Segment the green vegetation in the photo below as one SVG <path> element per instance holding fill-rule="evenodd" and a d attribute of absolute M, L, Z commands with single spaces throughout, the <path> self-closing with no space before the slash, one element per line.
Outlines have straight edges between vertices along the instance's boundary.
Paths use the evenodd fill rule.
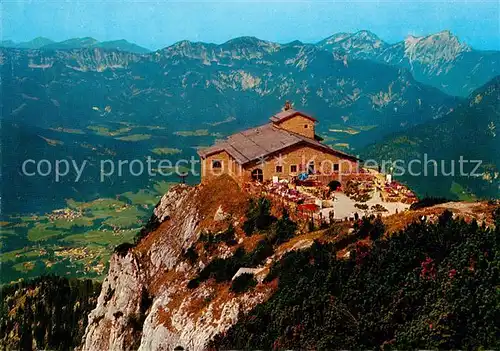
<path fill-rule="evenodd" d="M 291 239 L 295 234 L 297 230 L 297 224 L 291 220 L 290 220 L 288 212 L 284 209 L 282 216 L 272 225 L 271 230 L 266 233 L 266 238 L 270 244 L 274 245 L 278 245 L 287 241 Z"/>
<path fill-rule="evenodd" d="M 424 221 L 411 224 L 404 230 L 385 240 L 376 240 L 371 247 L 359 242 L 346 259 L 338 259 L 335 244 L 315 244 L 308 250 L 290 252 L 272 267 L 265 281 L 278 280 L 278 290 L 268 301 L 256 307 L 225 333 L 217 336 L 212 346 L 218 349 L 394 349 L 499 349 L 498 323 L 500 319 L 498 283 L 500 266 L 499 249 L 500 226 L 495 229 L 478 226 L 476 222 L 468 223 L 461 219 L 452 219 L 451 212 L 445 212 L 434 225 Z M 500 224 L 500 209 L 495 213 Z"/>
<path fill-rule="evenodd" d="M 174 132 L 175 135 L 184 137 L 199 136 L 207 136 L 209 135 L 209 131 L 206 129 L 197 129 L 199 130 L 189 131 L 180 131 Z"/>
<path fill-rule="evenodd" d="M 2 298 L 0 304 L 0 349 L 11 350 L 30 350 L 34 349 L 67 350 L 74 348 L 80 344 L 88 321 L 88 314 L 95 307 L 100 289 L 100 284 L 89 280 L 66 279 L 52 276 L 38 278 L 28 282 L 22 282 L 0 287 L 0 294 Z"/>
<path fill-rule="evenodd" d="M 204 243 L 205 250 L 210 250 L 213 246 L 218 244 L 224 241 L 228 246 L 232 246 L 236 244 L 235 235 L 235 229 L 231 223 L 227 229 L 221 233 L 213 234 L 209 232 L 201 234 L 199 241 Z"/>
<path fill-rule="evenodd" d="M 77 129 L 69 128 L 57 127 L 59 128 L 48 128 L 51 130 L 59 132 L 74 134 L 86 134 L 81 129 Z"/>
<path fill-rule="evenodd" d="M 207 279 L 214 278 L 217 282 L 228 281 L 235 275 L 239 268 L 246 267 L 258 267 L 268 257 L 274 253 L 273 247 L 285 242 L 292 238 L 297 229 L 297 224 L 290 219 L 286 210 L 281 217 L 277 220 L 269 214 L 270 208 L 270 201 L 264 198 L 260 198 L 257 202 L 250 200 L 250 208 L 247 214 L 248 218 L 246 222 L 246 228 L 253 228 L 251 233 L 246 235 L 251 235 L 254 230 L 265 230 L 265 239 L 259 241 L 255 249 L 251 252 L 246 252 L 243 247 L 238 247 L 233 255 L 227 259 L 223 259 L 217 258 L 212 261 L 202 270 L 198 276 L 190 281 L 188 285 L 189 288 L 194 288 Z M 234 245 L 234 230 L 231 225 L 226 231 L 216 236 L 209 234 L 201 236 L 200 241 L 205 242 L 204 248 L 210 252 L 211 244 L 224 241 L 229 245 Z M 198 255 L 190 252 L 190 256 Z"/>
<path fill-rule="evenodd" d="M 151 150 L 154 154 L 161 155 L 171 155 L 178 154 L 182 152 L 180 149 L 174 148 L 156 148 L 152 150 Z"/>
<path fill-rule="evenodd" d="M 477 201 L 477 197 L 473 194 L 469 192 L 462 186 L 458 183 L 453 181 L 450 190 L 451 194 L 455 195 L 458 199 L 460 201 L 466 201 L 470 202 Z"/>
<path fill-rule="evenodd" d="M 498 76 L 474 92 L 462 103 L 445 116 L 394 134 L 375 144 L 360 150 L 360 156 L 364 159 L 373 159 L 381 162 L 395 159 L 407 171 L 397 179 L 404 182 L 421 197 L 434 196 L 464 201 L 473 201 L 479 198 L 487 199 L 500 197 L 500 145 L 496 131 L 500 122 L 500 115 L 498 111 L 498 98 L 500 91 L 500 76 Z M 408 165 L 415 160 L 422 162 L 422 166 L 414 167 L 413 172 L 408 172 Z M 477 170 L 478 160 L 482 160 Z M 461 164 L 460 160 L 469 160 Z M 422 173 L 419 177 L 414 175 Z"/>
<path fill-rule="evenodd" d="M 116 129 L 117 130 L 112 130 L 108 127 L 100 125 L 94 126 L 92 125 L 87 127 L 87 129 L 94 131 L 97 135 L 114 137 L 123 134 L 130 132 L 132 128 L 128 126 Z"/>
<path fill-rule="evenodd" d="M 133 135 L 129 135 L 116 138 L 117 140 L 128 141 L 136 142 L 137 141 L 142 141 L 147 140 L 151 138 L 151 135 L 149 134 L 131 134 Z"/>
<path fill-rule="evenodd" d="M 0 262 L 4 263 L 6 262 L 15 260 L 16 258 L 21 256 L 28 259 L 32 259 L 37 257 L 40 255 L 39 251 L 35 250 L 27 250 L 23 248 L 24 249 L 20 249 L 7 252 L 2 252 L 2 254 L 0 257 Z"/>
<path fill-rule="evenodd" d="M 63 142 L 59 140 L 46 138 L 47 137 L 40 136 L 47 144 L 51 146 L 64 145 L 64 142 Z"/>
<path fill-rule="evenodd" d="M 35 263 L 33 262 L 21 262 L 16 264 L 15 264 L 12 266 L 14 270 L 19 271 L 17 272 L 25 273 L 30 271 L 35 268 Z"/>
<path fill-rule="evenodd" d="M 51 223 L 46 226 L 49 228 L 61 229 L 65 229 L 69 230 L 75 227 L 89 227 L 94 225 L 94 224 L 91 218 L 83 217 L 79 217 L 70 220 L 64 219 L 57 219 L 50 222 Z"/>
<path fill-rule="evenodd" d="M 243 273 L 234 279 L 231 285 L 230 290 L 236 293 L 240 293 L 244 292 L 253 287 L 257 285 L 257 281 L 255 279 L 253 274 L 249 273 Z"/>
<path fill-rule="evenodd" d="M 87 127 L 87 129 L 89 129 L 95 132 L 99 135 L 101 135 L 105 136 L 109 135 L 109 128 L 102 126 L 94 126 L 92 125 Z"/>
<path fill-rule="evenodd" d="M 111 216 L 104 221 L 103 224 L 113 228 L 119 228 L 128 229 L 132 227 L 140 227 L 142 223 L 142 219 L 146 216 L 146 212 L 139 210 L 136 206 L 132 206 L 115 212 L 113 216 Z"/>
<path fill-rule="evenodd" d="M 113 247 L 123 242 L 132 241 L 139 229 L 129 229 L 131 230 L 126 230 L 115 233 L 111 231 L 89 231 L 84 233 L 78 234 L 72 234 L 64 237 L 64 241 L 71 242 L 78 245 L 87 245 L 91 243 L 99 245 L 109 246 Z"/>
<path fill-rule="evenodd" d="M 160 195 L 149 190 L 145 189 L 142 189 L 136 192 L 127 192 L 122 194 L 121 196 L 127 198 L 134 205 L 155 205 L 158 203 Z"/>
<path fill-rule="evenodd" d="M 36 223 L 32 228 L 28 230 L 28 240 L 33 241 L 45 241 L 51 238 L 62 234 L 59 230 L 55 229 L 50 229 L 47 224 Z"/>
<path fill-rule="evenodd" d="M 22 278 L 34 277 L 47 273 L 77 277 L 102 278 L 106 271 L 110 255 L 114 247 L 124 242 L 133 242 L 150 214 L 150 208 L 158 202 L 160 194 L 147 189 L 122 194 L 115 199 L 103 198 L 87 202 L 78 202 L 72 199 L 67 199 L 67 208 L 57 210 L 44 215 L 13 217 L 3 224 L 1 233 L 2 241 L 0 260 L 2 264 L 2 282 L 7 283 Z M 167 187 L 162 182 L 157 188 Z"/>
<path fill-rule="evenodd" d="M 265 259 L 273 254 L 273 246 L 266 240 L 261 240 L 252 252 L 247 252 L 241 247 L 236 250 L 233 256 L 227 259 L 216 258 L 205 267 L 196 278 L 192 279 L 188 284 L 188 288 L 195 288 L 202 282 L 212 278 L 219 282 L 230 281 L 240 267 L 256 267 L 264 261 Z"/>
<path fill-rule="evenodd" d="M 445 198 L 433 197 L 426 197 L 414 203 L 410 206 L 410 210 L 415 210 L 423 208 L 432 206 L 443 203 L 449 202 L 450 200 Z"/>
<path fill-rule="evenodd" d="M 159 182 L 155 182 L 153 186 L 154 190 L 159 194 L 162 195 L 168 192 L 168 190 L 174 185 L 178 183 L 176 183 L 165 181 L 157 181 Z"/>
<path fill-rule="evenodd" d="M 274 217 L 270 215 L 271 204 L 269 200 L 261 196 L 256 202 L 254 199 L 250 199 L 250 203 L 246 215 L 247 219 L 243 225 L 243 229 L 248 236 L 251 235 L 255 231 L 263 230 L 268 228 L 275 219 Z"/>

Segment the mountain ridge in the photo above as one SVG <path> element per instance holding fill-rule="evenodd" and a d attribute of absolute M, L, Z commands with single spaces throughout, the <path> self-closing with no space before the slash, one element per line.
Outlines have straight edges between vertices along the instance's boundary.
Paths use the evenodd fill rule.
<path fill-rule="evenodd" d="M 100 42 L 94 38 L 90 37 L 72 38 L 58 42 L 56 42 L 44 37 L 37 37 L 30 41 L 17 43 L 10 40 L 0 41 L 0 47 L 9 48 L 44 50 L 70 50 L 86 48 L 102 48 L 138 54 L 144 54 L 149 53 L 152 51 L 124 39 L 113 40 Z"/>
<path fill-rule="evenodd" d="M 427 177 L 414 177 L 406 175 L 402 178 L 421 194 L 432 193 L 436 196 L 442 196 L 449 197 L 453 189 L 457 189 L 457 184 L 464 188 L 463 192 L 453 194 L 458 200 L 468 192 L 483 197 L 499 198 L 500 194 L 500 146 L 498 129 L 500 125 L 500 74 L 483 86 L 477 89 L 452 112 L 438 120 L 433 120 L 386 137 L 383 141 L 365 147 L 361 152 L 366 157 L 377 159 L 402 159 L 407 162 L 412 159 L 420 158 L 426 153 L 430 159 L 438 159 L 457 162 L 461 158 L 468 160 L 481 160 L 481 165 L 477 172 L 483 175 L 479 177 L 470 176 L 466 177 L 457 175 L 452 177 L 446 176 L 433 177 L 433 182 L 429 183 Z M 447 172 L 451 168 L 448 163 Z"/>
<path fill-rule="evenodd" d="M 361 30 L 353 33 L 336 33 L 315 43 L 304 43 L 296 40 L 289 43 L 279 43 L 248 36 L 236 37 L 219 44 L 185 40 L 180 41 L 166 47 L 152 51 L 122 39 L 118 40 L 100 42 L 90 37 L 69 39 L 61 42 L 54 42 L 46 38 L 36 38 L 30 42 L 16 44 L 11 41 L 0 42 L 0 47 L 27 48 L 45 50 L 69 50 L 87 48 L 102 48 L 140 54 L 172 53 L 187 57 L 201 47 L 205 48 L 205 63 L 209 63 L 215 57 L 235 51 L 241 54 L 243 58 L 248 58 L 248 51 L 265 53 L 278 50 L 285 47 L 299 45 L 318 48 L 332 53 L 337 60 L 347 63 L 353 60 L 369 60 L 409 70 L 418 82 L 433 86 L 450 95 L 464 97 L 496 75 L 500 74 L 500 50 L 477 50 L 462 41 L 448 29 L 439 32 L 421 36 L 410 35 L 393 44 L 388 43 L 369 30 Z"/>
<path fill-rule="evenodd" d="M 324 40 L 319 42 L 318 46 L 331 52 L 342 60 L 358 59 L 371 60 L 403 68 L 408 69 L 418 81 L 436 87 L 450 95 L 465 97 L 470 94 L 473 90 L 486 83 L 494 76 L 500 74 L 500 51 L 494 50 L 476 50 L 469 46 L 448 30 L 444 30 L 440 32 L 418 37 L 410 35 L 403 40 L 393 44 L 389 44 L 372 35 L 358 36 L 359 32 L 352 34 L 347 34 L 340 40 Z"/>

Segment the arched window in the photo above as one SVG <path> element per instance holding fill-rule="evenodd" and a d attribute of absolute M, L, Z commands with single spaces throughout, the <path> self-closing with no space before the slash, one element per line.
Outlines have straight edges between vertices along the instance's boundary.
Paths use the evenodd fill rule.
<path fill-rule="evenodd" d="M 212 169 L 221 169 L 222 167 L 222 162 L 218 160 L 213 160 L 212 163 Z"/>
<path fill-rule="evenodd" d="M 251 174 L 252 178 L 252 180 L 256 181 L 263 182 L 263 173 L 262 169 L 258 168 L 256 169 L 254 169 Z"/>

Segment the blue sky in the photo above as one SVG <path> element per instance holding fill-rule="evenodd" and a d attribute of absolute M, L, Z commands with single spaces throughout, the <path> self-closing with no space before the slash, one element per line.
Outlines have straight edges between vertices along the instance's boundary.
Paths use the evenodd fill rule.
<path fill-rule="evenodd" d="M 387 42 L 398 42 L 409 34 L 424 35 L 447 29 L 469 44 L 478 49 L 500 49 L 500 6 L 498 0 L 461 0 L 435 1 L 425 0 L 413 1 L 409 0 L 319 1 L 237 1 L 194 1 L 70 0 L 29 0 L 23 1 L 1 0 L 0 5 L 0 38 L 18 41 L 26 41 L 38 36 L 44 36 L 57 41 L 75 37 L 91 36 L 101 41 L 108 40 L 125 39 L 151 49 L 158 49 L 184 39 L 199 41 L 221 43 L 231 38 L 247 35 L 282 43 L 298 39 L 304 42 L 316 42 L 336 32 L 352 32 L 363 29 L 371 30 Z"/>

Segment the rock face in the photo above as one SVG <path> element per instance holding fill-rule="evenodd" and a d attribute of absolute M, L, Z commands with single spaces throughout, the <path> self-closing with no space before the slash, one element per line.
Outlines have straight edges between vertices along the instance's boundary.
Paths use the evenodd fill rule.
<path fill-rule="evenodd" d="M 131 317 L 139 313 L 144 281 L 144 277 L 140 269 L 137 259 L 131 252 L 122 257 L 116 254 L 112 256 L 109 273 L 103 284 L 96 308 L 89 314 L 89 324 L 85 333 L 83 350 L 121 350 L 129 348 L 130 338 L 132 333 L 129 325 L 129 321 Z"/>
<path fill-rule="evenodd" d="M 159 224 L 157 228 L 143 237 L 137 246 L 124 253 L 116 253 L 112 256 L 109 272 L 104 282 L 97 306 L 89 315 L 89 322 L 82 344 L 82 350 L 172 350 L 178 346 L 191 350 L 201 350 L 217 334 L 225 331 L 237 321 L 239 313 L 247 311 L 270 296 L 270 289 L 262 286 L 246 293 L 236 295 L 229 291 L 229 283 L 221 284 L 206 282 L 193 289 L 187 288 L 187 283 L 210 261 L 227 253 L 228 248 L 219 250 L 208 257 L 200 257 L 195 260 L 187 260 L 184 253 L 196 242 L 203 231 L 219 229 L 223 221 L 214 221 L 214 214 L 223 212 L 227 217 L 238 218 L 242 213 L 231 212 L 231 209 L 244 209 L 248 199 L 231 178 L 221 177 L 217 182 L 209 187 L 199 186 L 195 187 L 177 186 L 164 195 L 154 212 L 154 216 Z"/>

